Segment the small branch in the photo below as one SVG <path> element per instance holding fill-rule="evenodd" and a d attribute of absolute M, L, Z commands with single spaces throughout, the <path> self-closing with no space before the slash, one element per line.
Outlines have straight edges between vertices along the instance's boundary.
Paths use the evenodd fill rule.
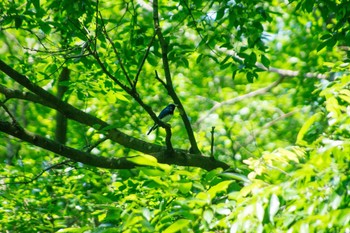
<path fill-rule="evenodd" d="M 214 132 L 215 126 L 213 126 L 211 132 L 211 152 L 210 156 L 213 160 L 214 158 Z"/>
<path fill-rule="evenodd" d="M 111 79 L 119 86 L 125 91 L 129 94 L 133 93 L 132 92 L 132 90 L 128 87 L 122 83 L 108 71 L 106 66 L 104 65 L 99 56 L 96 52 L 92 53 L 94 52 L 90 49 L 89 49 L 92 54 L 104 73 Z"/>
<path fill-rule="evenodd" d="M 105 26 L 104 21 L 100 12 L 99 12 L 102 25 L 102 30 L 107 39 L 111 45 L 116 56 L 120 66 L 123 72 L 123 73 L 130 85 L 130 89 L 131 88 L 134 86 L 131 79 L 130 78 L 124 66 L 121 58 L 118 51 L 115 46 L 112 40 L 109 36 Z"/>
<path fill-rule="evenodd" d="M 101 138 L 92 145 L 87 146 L 85 152 L 88 152 L 89 153 L 95 148 L 105 141 L 109 139 L 106 137 L 102 137 L 104 138 Z"/>
<path fill-rule="evenodd" d="M 196 31 L 201 39 L 202 40 L 204 40 L 204 38 L 199 29 L 198 26 L 197 22 L 193 14 L 191 9 L 190 8 L 187 3 L 188 0 L 181 0 L 180 3 L 182 2 L 186 9 L 187 9 L 188 13 L 191 18 L 194 25 L 194 27 Z M 208 43 L 205 43 L 205 46 L 209 48 L 210 51 L 216 55 L 218 55 L 218 53 L 212 48 L 211 47 Z"/>
<path fill-rule="evenodd" d="M 13 124 L 19 125 L 18 124 L 18 123 L 15 117 L 14 116 L 7 107 L 4 103 L 5 102 L 0 101 L 0 105 L 5 111 L 9 116 L 11 119 Z"/>
<path fill-rule="evenodd" d="M 215 104 L 206 114 L 199 118 L 195 124 L 197 128 L 210 114 L 211 114 L 219 108 L 220 108 L 226 105 L 231 105 L 244 100 L 248 98 L 250 98 L 261 95 L 265 94 L 278 85 L 282 82 L 284 78 L 282 77 L 270 85 L 266 87 L 259 89 L 243 95 Z"/>
<path fill-rule="evenodd" d="M 95 31 L 94 46 L 95 52 L 97 48 L 97 40 L 99 32 L 98 31 L 98 21 L 99 11 L 100 13 L 99 8 L 99 0 L 96 0 L 96 7 L 95 11 L 96 15 L 95 20 Z"/>
<path fill-rule="evenodd" d="M 136 89 L 136 87 L 138 80 L 140 74 L 144 64 L 149 54 L 150 49 L 153 44 L 153 43 L 155 39 L 156 33 L 154 33 L 154 34 L 151 39 L 151 40 L 148 45 L 147 48 L 147 49 L 144 55 L 138 68 L 137 74 L 136 74 L 134 82 L 133 89 Z"/>
<path fill-rule="evenodd" d="M 157 70 L 155 70 L 155 76 L 158 81 L 166 88 L 167 88 L 167 84 L 161 79 L 159 78 Z"/>
<path fill-rule="evenodd" d="M 262 126 L 259 130 L 255 130 L 251 133 L 250 137 L 249 135 L 244 142 L 245 145 L 247 145 L 249 144 L 256 139 L 256 135 L 257 135 L 263 130 L 269 128 L 277 123 L 282 120 L 291 116 L 300 111 L 301 110 L 293 110 L 293 111 L 286 113 L 269 122 L 268 122 Z M 243 145 L 239 143 L 238 143 L 236 148 L 235 149 L 236 151 L 243 147 Z"/>
<path fill-rule="evenodd" d="M 71 162 L 73 161 L 69 159 L 59 163 L 53 165 L 46 168 L 32 178 L 28 179 L 30 180 L 15 182 L 6 183 L 3 185 L 16 184 L 28 184 L 33 182 L 40 178 L 44 173 L 50 170 L 58 168 Z M 6 178 L 8 177 L 3 177 Z"/>
<path fill-rule="evenodd" d="M 311 78 L 324 79 L 328 78 L 328 76 L 324 74 L 317 73 L 311 72 L 303 73 L 299 71 L 295 71 L 291 70 L 281 69 L 273 67 L 269 67 L 269 68 L 266 67 L 262 64 L 258 62 L 255 65 L 263 70 L 271 72 L 276 73 L 283 77 L 295 77 L 300 75 L 304 75 L 307 78 Z"/>

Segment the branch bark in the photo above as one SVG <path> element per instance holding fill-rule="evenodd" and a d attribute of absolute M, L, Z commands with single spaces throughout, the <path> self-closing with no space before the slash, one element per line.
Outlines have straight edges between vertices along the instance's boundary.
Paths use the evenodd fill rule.
<path fill-rule="evenodd" d="M 201 154 L 197 144 L 189 119 L 186 113 L 185 109 L 182 104 L 173 87 L 168 57 L 168 43 L 166 42 L 161 30 L 159 22 L 158 0 L 153 0 L 153 16 L 154 26 L 160 45 L 162 53 L 162 57 L 163 67 L 165 74 L 166 84 L 166 88 L 169 94 L 172 98 L 174 102 L 177 106 L 179 110 L 182 120 L 184 123 L 187 133 L 191 145 L 190 152 L 193 154 Z"/>
<path fill-rule="evenodd" d="M 56 141 L 62 144 L 65 144 L 67 139 L 67 129 L 68 123 L 67 119 L 62 113 L 58 112 L 56 114 L 56 124 L 55 137 Z M 57 98 L 61 100 L 63 100 L 64 93 L 69 89 L 66 85 L 61 85 L 61 82 L 68 81 L 69 79 L 69 69 L 65 66 L 62 71 L 59 79 L 57 85 L 58 85 L 57 90 Z"/>
<path fill-rule="evenodd" d="M 91 166 L 110 169 L 131 169 L 142 165 L 134 163 L 128 160 L 128 157 L 117 158 L 113 158 L 94 155 L 90 153 L 85 152 L 66 146 L 48 138 L 35 134 L 29 132 L 17 125 L 10 122 L 0 121 L 0 131 L 13 136 L 24 141 L 50 151 L 65 157 Z M 199 167 L 209 171 L 217 168 L 228 169 L 228 165 L 219 161 L 214 161 L 210 158 L 199 155 L 191 155 L 181 150 L 176 150 L 172 157 L 170 157 L 163 154 L 152 155 L 161 163 L 172 164 L 177 165 Z"/>

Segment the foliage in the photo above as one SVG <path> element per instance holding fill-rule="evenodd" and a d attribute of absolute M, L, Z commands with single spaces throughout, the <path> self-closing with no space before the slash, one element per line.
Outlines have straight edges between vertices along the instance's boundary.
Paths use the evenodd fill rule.
<path fill-rule="evenodd" d="M 22 0 L 0 2 L 0 81 L 0 133 L 1 185 L 0 232 L 306 232 L 348 232 L 350 223 L 350 137 L 349 12 L 348 2 L 300 0 L 286 2 L 278 1 L 152 1 L 83 1 Z M 171 122 L 171 138 L 166 124 L 147 138 L 147 129 L 157 120 L 156 115 L 169 102 L 180 104 Z M 57 132 L 65 128 L 59 121 L 59 111 L 68 122 L 65 142 L 57 140 Z M 200 153 L 193 148 L 197 145 Z"/>

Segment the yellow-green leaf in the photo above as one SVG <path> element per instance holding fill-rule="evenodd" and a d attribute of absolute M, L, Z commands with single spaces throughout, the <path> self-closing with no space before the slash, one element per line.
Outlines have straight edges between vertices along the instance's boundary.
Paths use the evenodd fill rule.
<path fill-rule="evenodd" d="M 190 220 L 184 219 L 180 219 L 176 221 L 172 224 L 166 229 L 162 232 L 165 233 L 174 233 L 186 228 L 190 223 Z"/>
<path fill-rule="evenodd" d="M 323 113 L 319 112 L 315 114 L 306 121 L 300 130 L 297 136 L 296 144 L 303 145 L 307 145 L 306 141 L 303 140 L 304 137 L 307 132 L 310 128 L 312 124 L 313 124 L 317 121 L 320 120 L 323 115 Z"/>

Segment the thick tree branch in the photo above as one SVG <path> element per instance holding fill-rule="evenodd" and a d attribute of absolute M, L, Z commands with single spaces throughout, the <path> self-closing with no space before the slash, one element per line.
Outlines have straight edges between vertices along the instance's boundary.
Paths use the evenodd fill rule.
<path fill-rule="evenodd" d="M 142 165 L 134 163 L 128 160 L 128 157 L 118 158 L 111 158 L 100 156 L 98 156 L 82 151 L 63 145 L 57 142 L 39 135 L 33 134 L 25 130 L 19 126 L 5 121 L 0 121 L 0 131 L 37 146 L 78 162 L 80 162 L 91 166 L 112 169 L 130 169 Z M 191 155 L 181 150 L 176 150 L 171 157 L 158 154 L 153 156 L 161 163 L 171 164 L 183 166 L 188 166 L 199 167 L 209 171 L 217 168 L 228 169 L 228 165 L 219 161 L 214 161 L 210 158 L 199 155 Z"/>
<path fill-rule="evenodd" d="M 53 152 L 78 162 L 97 167 L 105 168 L 128 169 L 135 167 L 136 165 L 126 160 L 126 158 L 110 158 L 98 156 L 92 154 L 77 150 L 59 143 L 53 140 L 28 132 L 22 128 L 17 125 L 4 121 L 0 121 L 0 131 L 13 136 L 29 143 Z"/>
<path fill-rule="evenodd" d="M 39 96 L 30 92 L 26 92 L 12 89 L 10 89 L 0 84 L 0 93 L 4 94 L 6 98 L 6 100 L 15 99 L 20 99 L 29 101 L 35 103 L 37 103 L 50 108 L 55 108 L 55 106 L 49 102 L 45 100 Z"/>
<path fill-rule="evenodd" d="M 127 135 L 116 129 L 109 129 L 110 125 L 103 121 L 76 108 L 71 105 L 60 100 L 56 97 L 35 84 L 31 83 L 27 77 L 19 73 L 0 60 L 0 69 L 11 78 L 31 91 L 35 94 L 12 90 L 0 85 L 0 92 L 5 94 L 6 98 L 16 98 L 23 99 L 39 103 L 61 112 L 65 116 L 80 123 L 104 132 L 105 136 L 111 140 L 133 150 L 154 156 L 161 163 L 171 164 L 183 166 L 188 166 L 199 167 L 208 170 L 219 168 L 228 169 L 228 165 L 219 161 L 214 161 L 207 157 L 197 154 L 196 155 L 190 154 L 183 150 L 175 149 L 172 156 L 167 156 L 168 148 L 143 141 Z M 100 167 L 117 169 L 132 168 L 136 166 L 126 159 L 113 159 L 94 155 L 65 146 L 59 143 L 41 136 L 30 133 L 21 128 L 17 125 L 9 122 L 0 121 L 0 131 L 8 134 L 63 156 L 90 165 Z"/>
<path fill-rule="evenodd" d="M 174 102 L 177 106 L 180 112 L 181 117 L 184 123 L 191 146 L 190 152 L 194 154 L 201 154 L 197 144 L 189 119 L 182 104 L 173 87 L 168 57 L 168 45 L 162 33 L 159 22 L 158 0 L 153 0 L 153 13 L 154 27 L 159 40 L 162 53 L 162 57 L 163 67 L 165 73 L 166 85 L 167 90 L 169 94 L 172 98 Z"/>
<path fill-rule="evenodd" d="M 34 84 L 25 76 L 19 73 L 13 69 L 1 60 L 0 61 L 0 70 L 2 71 L 15 81 L 28 89 L 40 97 L 42 100 L 36 99 L 40 102 L 44 102 L 46 106 L 49 106 L 55 110 L 59 111 L 67 117 L 80 123 L 91 127 L 100 130 L 108 129 L 109 130 L 105 130 L 105 135 L 110 139 L 128 148 L 133 149 L 140 152 L 148 154 L 158 153 L 166 150 L 164 147 L 146 142 L 130 136 L 125 134 L 117 129 L 109 129 L 111 127 L 105 122 L 99 119 L 76 108 L 71 105 L 60 100 L 56 97 L 50 93 L 46 91 L 40 87 Z M 33 98 L 32 94 L 30 98 Z M 10 91 L 6 91 L 9 93 Z"/>

